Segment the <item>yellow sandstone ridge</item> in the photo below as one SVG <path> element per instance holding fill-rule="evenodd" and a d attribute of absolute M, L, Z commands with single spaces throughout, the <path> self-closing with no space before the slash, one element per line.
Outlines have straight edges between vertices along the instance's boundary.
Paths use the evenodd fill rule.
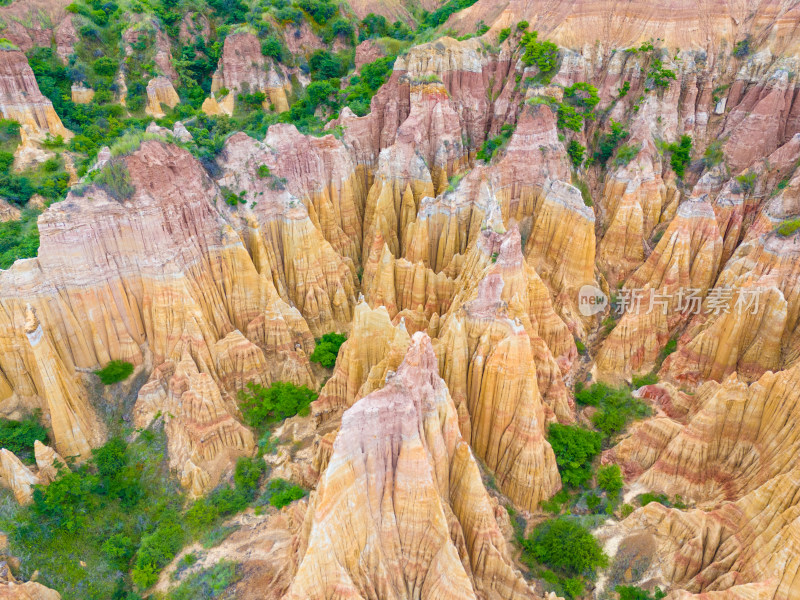
<path fill-rule="evenodd" d="M 34 452 L 36 463 L 38 470 L 37 475 L 42 484 L 47 484 L 53 481 L 57 476 L 60 468 L 67 468 L 67 463 L 54 449 L 36 440 L 34 443 Z"/>
<path fill-rule="evenodd" d="M 280 113 L 289 109 L 287 94 L 291 92 L 291 82 L 279 64 L 262 54 L 259 39 L 253 33 L 242 32 L 231 34 L 225 38 L 222 55 L 216 71 L 213 76 L 211 88 L 212 96 L 204 101 L 203 110 L 209 114 L 218 114 L 213 112 L 218 106 L 213 95 L 226 88 L 230 92 L 220 108 L 228 115 L 232 115 L 236 95 L 240 93 L 251 93 L 262 92 L 267 94 L 262 106 Z"/>
<path fill-rule="evenodd" d="M 33 500 L 32 493 L 33 493 L 32 486 L 41 483 L 40 479 L 27 467 L 8 449 L 2 448 L 0 451 L 0 485 L 12 491 L 17 502 L 22 505 L 30 504 Z"/>
<path fill-rule="evenodd" d="M 318 421 L 324 422 L 339 415 L 362 397 L 382 385 L 387 371 L 396 369 L 405 354 L 410 338 L 403 323 L 394 326 L 384 305 L 372 310 L 363 299 L 355 308 L 353 321 L 348 339 L 341 347 L 334 372 L 321 391 L 319 397 L 312 405 L 312 413 Z"/>
<path fill-rule="evenodd" d="M 640 372 L 649 372 L 654 366 L 662 349 L 679 326 L 689 321 L 699 310 L 703 299 L 716 278 L 723 249 L 723 242 L 712 206 L 703 198 L 683 202 L 657 245 L 644 264 L 631 275 L 620 294 L 628 298 L 625 313 L 604 342 L 596 358 L 595 371 L 601 379 L 618 382 Z M 638 302 L 632 297 L 635 292 Z"/>
<path fill-rule="evenodd" d="M 390 374 L 384 388 L 367 395 L 345 412 L 329 464 L 310 502 L 305 528 L 307 540 L 301 547 L 302 558 L 286 600 L 337 597 L 401 599 L 410 597 L 466 599 L 478 598 L 536 598 L 510 561 L 508 549 L 469 447 L 459 433 L 456 411 L 445 384 L 437 373 L 437 362 L 429 337 L 417 332 L 397 373 Z"/>
<path fill-rule="evenodd" d="M 171 109 L 175 107 L 180 101 L 171 81 L 166 77 L 160 76 L 152 79 L 148 82 L 146 90 L 148 102 L 144 112 L 155 118 L 160 118 L 166 116 L 162 104 Z"/>

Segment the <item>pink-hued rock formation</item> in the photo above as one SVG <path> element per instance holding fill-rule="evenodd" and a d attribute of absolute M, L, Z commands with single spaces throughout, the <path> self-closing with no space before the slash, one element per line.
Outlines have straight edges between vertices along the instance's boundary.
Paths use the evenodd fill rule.
<path fill-rule="evenodd" d="M 416 333 L 398 371 L 389 373 L 385 387 L 366 396 L 345 412 L 328 466 L 310 503 L 301 561 L 286 598 L 327 598 L 334 594 L 341 596 L 395 598 L 415 597 L 436 598 L 535 598 L 511 562 L 508 549 L 469 447 L 460 435 L 456 410 L 445 384 L 437 372 L 437 360 L 427 334 Z"/>

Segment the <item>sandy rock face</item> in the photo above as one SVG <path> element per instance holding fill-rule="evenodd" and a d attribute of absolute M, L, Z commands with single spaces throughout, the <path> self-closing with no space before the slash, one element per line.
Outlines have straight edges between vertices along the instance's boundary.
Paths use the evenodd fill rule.
<path fill-rule="evenodd" d="M 345 412 L 328 467 L 309 506 L 310 526 L 302 560 L 286 598 L 327 598 L 332 593 L 369 597 L 369 590 L 378 590 L 381 598 L 476 598 L 476 591 L 486 598 L 535 598 L 509 562 L 506 545 L 497 524 L 477 466 L 459 432 L 456 411 L 443 380 L 437 375 L 437 362 L 429 337 L 417 332 L 398 371 L 390 375 L 384 389 L 369 394 Z"/>
<path fill-rule="evenodd" d="M 61 595 L 55 591 L 35 582 L 18 583 L 14 582 L 9 582 L 0 584 L 0 599 L 5 600 L 61 600 Z"/>
<path fill-rule="evenodd" d="M 79 104 L 89 104 L 92 100 L 94 96 L 94 90 L 79 84 L 73 84 L 71 88 L 71 98 L 74 103 Z"/>
<path fill-rule="evenodd" d="M 291 84 L 280 66 L 262 54 L 259 40 L 255 35 L 248 33 L 238 33 L 226 37 L 218 68 L 213 77 L 211 92 L 217 92 L 224 88 L 234 95 L 261 92 L 265 93 L 264 108 L 268 108 L 273 104 L 275 112 L 283 112 L 289 109 L 287 93 L 291 91 Z"/>
<path fill-rule="evenodd" d="M 704 198 L 682 203 L 657 245 L 644 264 L 626 281 L 625 286 L 630 291 L 632 304 L 605 341 L 597 358 L 596 369 L 601 376 L 618 381 L 633 372 L 647 372 L 652 369 L 660 351 L 678 326 L 689 321 L 714 282 L 719 268 L 723 243 L 711 205 Z M 688 300 L 689 289 L 696 300 Z M 634 292 L 638 301 L 633 300 Z"/>
<path fill-rule="evenodd" d="M 162 105 L 173 108 L 178 104 L 180 100 L 170 80 L 165 77 L 157 77 L 150 80 L 146 88 L 148 103 L 145 110 L 148 115 L 158 118 L 165 116 Z"/>
<path fill-rule="evenodd" d="M 24 54 L 14 50 L 3 50 L 0 54 L 0 110 L 4 118 L 17 121 L 28 130 L 29 135 L 37 137 L 49 133 L 53 136 L 60 135 L 66 138 L 71 135 L 55 112 L 49 99 L 42 95 Z"/>
<path fill-rule="evenodd" d="M 4 448 L 0 450 L 0 484 L 13 492 L 16 501 L 23 505 L 32 503 L 32 486 L 41 483 L 40 479 L 13 454 L 12 452 Z"/>
<path fill-rule="evenodd" d="M 4 199 L 0 199 L 0 222 L 5 222 L 17 220 L 21 217 L 21 210 Z"/>

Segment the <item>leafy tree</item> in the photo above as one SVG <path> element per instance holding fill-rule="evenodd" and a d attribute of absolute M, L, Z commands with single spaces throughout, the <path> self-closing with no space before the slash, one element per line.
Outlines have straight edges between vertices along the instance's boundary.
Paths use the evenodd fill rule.
<path fill-rule="evenodd" d="M 264 471 L 265 465 L 264 461 L 258 458 L 241 457 L 237 461 L 234 473 L 234 482 L 237 489 L 251 500 L 255 497 L 255 493 L 258 487 L 259 480 Z"/>
<path fill-rule="evenodd" d="M 615 500 L 618 496 L 624 485 L 619 465 L 608 465 L 599 467 L 597 474 L 597 485 L 606 492 L 611 500 Z"/>
<path fill-rule="evenodd" d="M 580 81 L 564 89 L 564 97 L 573 105 L 581 109 L 586 113 L 594 109 L 600 101 L 598 94 L 597 88 L 586 82 Z"/>
<path fill-rule="evenodd" d="M 577 522 L 566 517 L 560 517 L 541 524 L 537 526 L 532 536 L 523 542 L 523 550 L 537 561 L 556 571 L 568 576 L 576 576 L 607 566 L 608 559 L 597 541 L 588 530 Z"/>
<path fill-rule="evenodd" d="M 557 113 L 557 124 L 559 128 L 572 130 L 578 132 L 582 130 L 584 122 L 584 116 L 574 107 L 565 103 L 559 105 Z"/>
<path fill-rule="evenodd" d="M 308 414 L 310 403 L 317 398 L 317 394 L 305 386 L 299 386 L 286 382 L 276 382 L 268 388 L 255 383 L 251 382 L 247 384 L 247 390 L 239 391 L 239 401 L 245 421 L 248 425 L 258 428 L 298 414 L 304 415 Z"/>
<path fill-rule="evenodd" d="M 527 65 L 537 65 L 541 76 L 545 77 L 554 75 L 558 62 L 558 46 L 550 41 L 538 41 L 538 31 L 524 33 L 521 43 L 525 49 L 522 58 L 523 63 Z"/>
<path fill-rule="evenodd" d="M 119 360 L 113 360 L 107 364 L 104 368 L 95 372 L 95 373 L 104 385 L 111 385 L 122 381 L 128 378 L 133 372 L 134 368 L 132 364 L 128 362 Z"/>
<path fill-rule="evenodd" d="M 297 500 L 303 498 L 306 494 L 306 490 L 283 479 L 278 478 L 270 481 L 267 486 L 267 489 L 261 501 L 267 502 L 272 506 L 279 509 Z"/>
<path fill-rule="evenodd" d="M 286 51 L 280 39 L 274 35 L 269 35 L 262 41 L 261 50 L 263 55 L 270 57 L 280 62 L 282 62 L 285 55 L 286 55 Z"/>
<path fill-rule="evenodd" d="M 328 333 L 323 335 L 310 356 L 310 360 L 318 363 L 327 368 L 332 368 L 335 364 L 338 353 L 341 346 L 346 340 L 345 336 L 337 333 Z"/>
<path fill-rule="evenodd" d="M 28 456 L 32 453 L 35 441 L 39 441 L 46 444 L 48 441 L 48 435 L 47 431 L 39 422 L 41 411 L 37 410 L 33 414 L 28 416 L 21 420 L 0 419 L 0 447 L 5 448 L 17 455 L 23 457 Z"/>
<path fill-rule="evenodd" d="M 503 28 L 500 32 L 498 38 L 498 43 L 502 43 L 504 41 L 509 37 L 511 33 L 511 29 L 509 28 Z"/>
<path fill-rule="evenodd" d="M 340 59 L 326 50 L 320 49 L 312 53 L 309 59 L 309 64 L 312 80 L 331 79 L 341 77 L 346 74 L 347 65 Z"/>
<path fill-rule="evenodd" d="M 571 487 L 580 487 L 592 478 L 591 464 L 595 456 L 600 452 L 602 439 L 601 434 L 576 426 L 571 426 L 554 423 L 548 429 L 548 440 L 555 454 L 557 463 L 564 485 Z"/>
<path fill-rule="evenodd" d="M 663 61 L 659 59 L 653 59 L 648 74 L 648 78 L 652 80 L 654 85 L 658 88 L 666 88 L 670 85 L 670 80 L 676 80 L 676 75 L 673 70 L 668 69 L 663 66 Z"/>
<path fill-rule="evenodd" d="M 619 144 L 629 136 L 629 132 L 623 128 L 622 124 L 612 120 L 610 132 L 602 134 L 599 139 L 598 148 L 594 155 L 596 160 L 604 166 L 611 157 Z"/>
<path fill-rule="evenodd" d="M 688 135 L 682 135 L 678 143 L 672 143 L 667 146 L 668 151 L 671 152 L 670 163 L 677 176 L 682 179 L 685 174 L 685 170 L 689 163 L 692 147 L 692 138 Z"/>

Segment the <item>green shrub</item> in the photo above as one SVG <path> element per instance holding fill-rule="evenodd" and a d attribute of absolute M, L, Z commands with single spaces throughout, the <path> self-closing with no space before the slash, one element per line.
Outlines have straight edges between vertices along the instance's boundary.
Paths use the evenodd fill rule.
<path fill-rule="evenodd" d="M 611 129 L 609 133 L 605 133 L 600 136 L 598 144 L 598 148 L 594 155 L 596 160 L 604 166 L 611 157 L 619 144 L 629 136 L 629 132 L 623 128 L 622 124 L 612 120 L 611 123 Z"/>
<path fill-rule="evenodd" d="M 566 489 L 562 489 L 551 498 L 540 503 L 540 506 L 542 510 L 556 514 L 560 513 L 563 505 L 570 501 L 570 497 L 569 493 Z"/>
<path fill-rule="evenodd" d="M 593 385 L 576 393 L 575 398 L 577 404 L 598 407 L 598 411 L 593 415 L 592 420 L 594 424 L 606 437 L 622 431 L 631 420 L 644 417 L 650 415 L 650 409 L 644 402 L 632 396 L 630 390 L 626 388 L 613 388 L 602 383 L 594 383 Z"/>
<path fill-rule="evenodd" d="M 123 160 L 116 160 L 112 159 L 97 172 L 94 174 L 92 179 L 94 183 L 105 191 L 111 197 L 119 202 L 127 200 L 134 194 L 135 188 L 131 182 L 129 172 L 127 166 Z"/>
<path fill-rule="evenodd" d="M 662 600 L 667 594 L 658 588 L 657 587 L 652 595 L 648 592 L 637 587 L 631 586 L 617 586 L 614 591 L 618 594 L 620 600 Z"/>
<path fill-rule="evenodd" d="M 568 104 L 563 103 L 559 105 L 557 112 L 557 126 L 561 129 L 567 129 L 578 132 L 582 130 L 584 122 L 584 116 L 574 107 Z"/>
<path fill-rule="evenodd" d="M 48 444 L 48 434 L 46 429 L 40 424 L 39 420 L 41 411 L 37 409 L 33 414 L 21 420 L 0 419 L 0 448 L 8 449 L 20 458 L 26 458 L 32 456 L 34 442 L 38 440 L 43 443 Z"/>
<path fill-rule="evenodd" d="M 269 504 L 274 507 L 280 509 L 289 504 L 304 497 L 307 493 L 304 489 L 285 480 L 277 478 L 269 481 L 265 492 L 259 501 L 260 504 Z"/>
<path fill-rule="evenodd" d="M 622 98 L 626 96 L 630 90 L 631 86 L 631 85 L 629 81 L 625 81 L 622 86 L 622 87 L 618 89 L 618 98 Z"/>
<path fill-rule="evenodd" d="M 622 518 L 626 518 L 628 516 L 634 511 L 634 507 L 632 505 L 625 503 L 627 504 L 623 504 L 620 510 Z"/>
<path fill-rule="evenodd" d="M 608 560 L 601 547 L 590 531 L 574 520 L 567 517 L 560 517 L 538 525 L 532 535 L 523 542 L 523 552 L 528 556 L 554 570 L 567 576 L 577 576 L 607 566 Z"/>
<path fill-rule="evenodd" d="M 288 53 L 280 39 L 274 35 L 269 35 L 261 42 L 261 51 L 263 55 L 272 58 L 277 61 L 281 62 L 284 60 Z"/>
<path fill-rule="evenodd" d="M 656 494 L 648 492 L 640 495 L 639 498 L 640 506 L 645 506 L 650 503 L 653 502 L 659 503 L 665 506 L 669 507 L 670 505 L 668 497 L 664 494 Z"/>
<path fill-rule="evenodd" d="M 555 454 L 558 467 L 564 485 L 570 487 L 580 487 L 592 478 L 591 464 L 595 456 L 600 452 L 602 439 L 601 434 L 576 426 L 571 426 L 554 423 L 548 428 L 548 440 Z"/>
<path fill-rule="evenodd" d="M 598 487 L 605 491 L 610 499 L 615 500 L 618 496 L 624 485 L 620 467 L 617 465 L 608 465 L 599 467 L 597 474 L 597 483 Z"/>
<path fill-rule="evenodd" d="M 472 6 L 478 0 L 447 0 L 444 4 L 434 11 L 424 16 L 421 25 L 426 28 L 438 27 L 447 21 L 450 16 L 456 12 Z"/>
<path fill-rule="evenodd" d="M 309 358 L 312 362 L 316 362 L 327 368 L 334 368 L 337 356 L 341 346 L 346 340 L 345 336 L 337 333 L 325 333 L 318 342 L 314 350 Z"/>
<path fill-rule="evenodd" d="M 662 349 L 659 354 L 657 361 L 657 366 L 660 368 L 661 365 L 668 356 L 676 351 L 677 349 L 678 338 L 676 336 L 672 336 L 668 341 Z"/>
<path fill-rule="evenodd" d="M 212 600 L 219 597 L 238 580 L 235 563 L 227 561 L 221 561 L 210 568 L 189 574 L 178 586 L 166 595 L 166 600 Z"/>
<path fill-rule="evenodd" d="M 101 548 L 103 552 L 108 558 L 110 562 L 116 565 L 121 571 L 128 571 L 128 565 L 136 550 L 136 546 L 131 538 L 123 534 L 119 533 L 111 536 L 103 543 Z"/>
<path fill-rule="evenodd" d="M 183 530 L 177 522 L 165 521 L 158 525 L 153 532 L 142 537 L 141 544 L 136 554 L 132 577 L 133 582 L 141 589 L 147 589 L 157 581 L 160 570 L 170 562 L 183 545 L 185 537 Z"/>
<path fill-rule="evenodd" d="M 587 353 L 587 349 L 585 345 L 581 340 L 576 338 L 575 340 L 576 348 L 578 352 L 580 355 L 584 355 Z"/>
<path fill-rule="evenodd" d="M 244 494 L 250 500 L 254 500 L 260 479 L 265 470 L 265 464 L 263 460 L 259 458 L 240 457 L 237 461 L 234 474 L 234 482 L 237 490 Z"/>
<path fill-rule="evenodd" d="M 573 165 L 576 169 L 580 167 L 583 162 L 584 157 L 586 148 L 581 144 L 575 140 L 571 140 L 567 148 L 567 152 Z"/>
<path fill-rule="evenodd" d="M 131 363 L 119 360 L 113 360 L 106 365 L 103 369 L 94 372 L 100 379 L 104 385 L 111 385 L 125 380 L 133 373 L 134 367 Z"/>
<path fill-rule="evenodd" d="M 652 79 L 653 85 L 657 88 L 666 88 L 670 85 L 670 80 L 676 80 L 676 74 L 671 70 L 664 67 L 661 59 L 653 59 L 648 74 L 648 79 Z"/>
<path fill-rule="evenodd" d="M 617 155 L 613 161 L 615 166 L 625 166 L 638 155 L 641 148 L 641 145 L 623 144 L 617 151 Z"/>
<path fill-rule="evenodd" d="M 678 177 L 683 178 L 685 174 L 685 170 L 689 163 L 692 147 L 692 138 L 687 135 L 682 135 L 679 142 L 669 144 L 667 148 L 671 154 L 670 159 L 670 163 L 672 168 Z"/>
<path fill-rule="evenodd" d="M 538 41 L 538 31 L 524 33 L 520 44 L 525 48 L 522 58 L 522 62 L 526 65 L 536 65 L 539 70 L 539 77 L 544 81 L 548 81 L 555 74 L 558 63 L 558 46 L 550 41 Z"/>
<path fill-rule="evenodd" d="M 778 235 L 782 237 L 788 237 L 794 234 L 800 227 L 800 218 L 785 221 L 778 226 L 777 226 L 775 230 Z"/>
<path fill-rule="evenodd" d="M 503 28 L 500 32 L 498 38 L 498 43 L 501 43 L 507 39 L 511 34 L 511 29 L 509 28 Z"/>
<path fill-rule="evenodd" d="M 751 50 L 751 40 L 749 36 L 744 39 L 737 42 L 734 47 L 733 55 L 738 58 L 743 58 L 750 54 Z"/>
<path fill-rule="evenodd" d="M 704 153 L 703 162 L 706 167 L 712 167 L 718 165 L 724 160 L 724 152 L 722 148 L 722 140 L 715 140 L 709 144 Z"/>
<path fill-rule="evenodd" d="M 271 176 L 271 171 L 267 165 L 263 164 L 258 166 L 257 174 L 259 178 L 266 178 Z"/>
<path fill-rule="evenodd" d="M 501 127 L 501 131 L 499 135 L 493 138 L 488 138 L 476 154 L 476 159 L 487 161 L 491 160 L 506 143 L 509 140 L 515 129 L 515 125 L 506 124 Z"/>
<path fill-rule="evenodd" d="M 658 383 L 659 379 L 657 374 L 653 372 L 644 375 L 632 377 L 632 386 L 636 389 L 644 386 L 651 385 Z"/>
<path fill-rule="evenodd" d="M 594 109 L 600 101 L 597 88 L 587 82 L 579 81 L 564 89 L 564 98 L 573 105 L 584 110 L 584 112 L 588 112 Z"/>
<path fill-rule="evenodd" d="M 748 172 L 740 175 L 735 178 L 738 184 L 739 191 L 745 193 L 751 193 L 754 189 L 757 178 L 757 172 Z"/>
<path fill-rule="evenodd" d="M 518 31 L 526 31 L 529 26 L 529 22 L 523 20 L 523 21 L 518 22 L 516 27 Z"/>
<path fill-rule="evenodd" d="M 105 77 L 113 77 L 116 73 L 118 69 L 118 64 L 109 57 L 103 56 L 94 61 L 92 68 L 96 74 Z"/>
<path fill-rule="evenodd" d="M 268 389 L 251 381 L 247 386 L 247 390 L 239 391 L 239 402 L 245 422 L 252 427 L 259 428 L 298 414 L 304 416 L 308 414 L 310 403 L 316 399 L 317 394 L 305 386 L 299 386 L 286 382 L 275 382 Z"/>

